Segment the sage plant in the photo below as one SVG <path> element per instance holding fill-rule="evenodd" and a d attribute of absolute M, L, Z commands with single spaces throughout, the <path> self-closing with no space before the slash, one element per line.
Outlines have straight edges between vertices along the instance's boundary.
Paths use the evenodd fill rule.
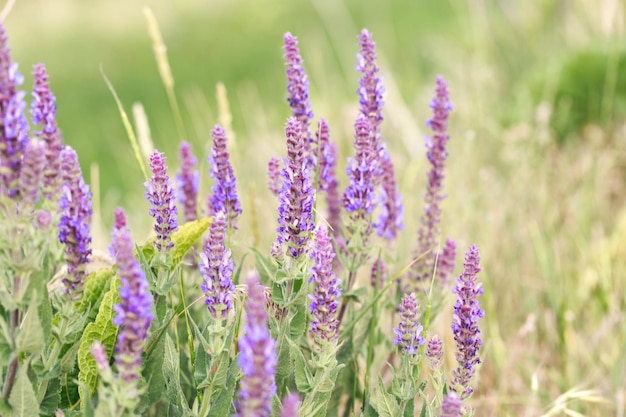
<path fill-rule="evenodd" d="M 182 141 L 179 148 L 179 154 L 181 163 L 180 170 L 176 177 L 178 200 L 183 208 L 183 218 L 186 223 L 197 219 L 198 206 L 199 174 L 196 168 L 197 164 L 197 160 L 193 153 L 192 148 L 190 143 L 186 141 Z"/>
<path fill-rule="evenodd" d="M 236 230 L 236 220 L 242 212 L 241 205 L 237 193 L 236 179 L 229 158 L 229 154 L 227 150 L 227 138 L 224 129 L 217 124 L 212 131 L 213 145 L 209 159 L 211 176 L 215 181 L 209 201 L 209 213 L 212 217 L 222 210 L 226 215 L 227 223 L 230 230 Z"/>
<path fill-rule="evenodd" d="M 150 166 L 153 174 L 150 180 L 145 183 L 146 189 L 146 197 L 150 204 L 149 215 L 155 219 L 154 230 L 156 234 L 154 245 L 157 250 L 162 253 L 167 253 L 173 248 L 174 244 L 171 239 L 172 232 L 178 230 L 178 225 L 177 216 L 178 210 L 175 203 L 174 192 L 173 187 L 167 174 L 167 168 L 164 154 L 155 150 L 150 157 Z"/>

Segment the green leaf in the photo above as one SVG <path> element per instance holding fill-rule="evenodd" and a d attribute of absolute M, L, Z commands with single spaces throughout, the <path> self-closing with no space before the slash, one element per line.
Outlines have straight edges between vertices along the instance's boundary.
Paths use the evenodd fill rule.
<path fill-rule="evenodd" d="M 76 307 L 77 311 L 81 313 L 87 311 L 92 308 L 95 314 L 97 311 L 97 307 L 105 291 L 108 291 L 112 277 L 115 275 L 112 269 L 108 268 L 109 269 L 102 269 L 89 275 L 85 281 L 84 293 L 80 301 Z M 93 321 L 93 317 L 92 319 L 88 321 Z"/>
<path fill-rule="evenodd" d="M 27 374 L 27 363 L 22 363 L 18 371 L 17 377 L 9 398 L 9 404 L 11 405 L 13 413 L 12 417 L 29 417 L 38 416 L 40 413 L 39 405 L 32 385 Z"/>
<path fill-rule="evenodd" d="M 294 367 L 293 366 L 296 385 L 300 393 L 307 393 L 312 390 L 311 383 L 313 379 L 305 358 L 299 346 L 290 341 L 290 351 Z"/>
<path fill-rule="evenodd" d="M 142 396 L 141 403 L 141 410 L 136 410 L 140 412 L 147 410 L 154 404 L 161 399 L 165 385 L 165 381 L 163 373 L 165 338 L 160 338 L 156 345 L 145 359 L 142 374 L 145 380 L 146 388 Z"/>
<path fill-rule="evenodd" d="M 401 415 L 400 408 L 396 398 L 393 394 L 388 393 L 381 378 L 379 376 L 379 383 L 377 388 L 373 392 L 370 400 L 371 404 L 376 410 L 381 417 L 397 417 Z"/>
<path fill-rule="evenodd" d="M 99 340 L 105 348 L 108 357 L 111 356 L 117 338 L 118 328 L 111 322 L 114 316 L 113 305 L 120 303 L 119 288 L 121 284 L 119 279 L 116 275 L 111 282 L 111 287 L 104 296 L 96 317 L 94 322 L 87 324 L 81 340 L 78 352 L 78 365 L 79 371 L 78 378 L 80 385 L 79 389 L 81 400 L 85 397 L 91 397 L 95 392 L 97 384 L 98 374 L 96 364 L 90 350 L 94 341 Z"/>
<path fill-rule="evenodd" d="M 256 268 L 259 274 L 261 283 L 266 286 L 268 286 L 276 280 L 277 272 L 277 267 L 275 263 L 268 257 L 261 254 L 257 249 L 251 248 L 255 255 L 255 260 Z"/>
<path fill-rule="evenodd" d="M 41 300 L 38 307 L 38 312 L 40 320 L 43 333 L 44 343 L 45 344 L 49 343 L 52 325 L 52 309 L 47 287 L 47 286 L 43 284 L 41 292 Z"/>
<path fill-rule="evenodd" d="M 179 354 L 169 334 L 165 334 L 164 356 L 163 361 L 163 375 L 165 379 L 165 384 L 167 388 L 167 399 L 171 407 L 173 407 L 175 415 L 181 415 L 186 416 L 191 414 L 180 383 L 180 377 L 179 372 L 180 368 L 179 359 Z"/>
<path fill-rule="evenodd" d="M 212 221 L 212 218 L 207 217 L 180 225 L 178 230 L 172 234 L 172 241 L 175 243 L 171 253 L 173 263 L 170 266 L 172 270 L 181 262 L 185 255 L 197 242 L 208 228 Z M 143 255 L 150 264 L 155 255 L 155 251 L 152 238 L 139 248 Z"/>
<path fill-rule="evenodd" d="M 17 340 L 17 347 L 20 352 L 32 353 L 33 354 L 39 353 L 43 350 L 44 344 L 44 335 L 42 326 L 39 317 L 37 304 L 37 297 L 33 294 L 30 305 L 25 316 L 20 329 Z"/>
<path fill-rule="evenodd" d="M 216 417 L 230 417 L 232 414 L 232 405 L 235 392 L 236 383 L 240 373 L 240 369 L 238 365 L 238 358 L 236 357 L 231 362 L 228 372 L 225 386 L 211 406 L 210 415 Z"/>
<path fill-rule="evenodd" d="M 296 309 L 296 313 L 291 317 L 290 322 L 289 333 L 290 339 L 297 342 L 304 333 L 306 329 L 307 320 L 307 308 L 300 306 Z"/>
<path fill-rule="evenodd" d="M 58 378 L 53 378 L 48 384 L 45 395 L 41 403 L 41 414 L 46 415 L 53 415 L 58 408 L 60 401 L 60 382 Z"/>

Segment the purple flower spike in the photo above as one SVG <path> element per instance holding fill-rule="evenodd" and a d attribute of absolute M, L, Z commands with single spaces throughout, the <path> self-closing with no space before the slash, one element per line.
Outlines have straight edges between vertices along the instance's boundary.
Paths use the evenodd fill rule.
<path fill-rule="evenodd" d="M 431 279 L 435 263 L 436 254 L 432 252 L 437 244 L 440 232 L 439 227 L 441 220 L 441 212 L 440 203 L 446 197 L 443 193 L 443 185 L 445 162 L 448 155 L 446 145 L 449 139 L 447 132 L 447 123 L 449 112 L 452 108 L 449 98 L 449 94 L 446 81 L 440 75 L 437 79 L 436 95 L 431 104 L 434 115 L 427 123 L 432 129 L 434 134 L 431 138 L 427 138 L 427 156 L 431 166 L 428 176 L 427 190 L 424 197 L 425 203 L 425 210 L 421 220 L 422 225 L 418 232 L 418 255 L 427 254 L 423 260 L 415 263 L 415 274 L 418 282 Z"/>
<path fill-rule="evenodd" d="M 300 400 L 297 393 L 292 393 L 288 395 L 283 399 L 282 410 L 280 416 L 283 417 L 299 417 L 298 409 Z"/>
<path fill-rule="evenodd" d="M 19 180 L 20 188 L 20 194 L 23 200 L 33 204 L 38 200 L 39 191 L 43 176 L 46 163 L 46 146 L 44 142 L 40 140 L 33 140 L 28 142 L 25 148 L 23 162 Z"/>
<path fill-rule="evenodd" d="M 370 34 L 367 29 L 363 29 L 359 38 L 360 51 L 357 55 L 357 71 L 361 72 L 360 86 L 357 91 L 360 97 L 360 106 L 361 113 L 368 118 L 373 132 L 373 146 L 377 151 L 381 148 L 380 131 L 380 125 L 383 119 L 382 114 L 382 108 L 384 104 L 383 97 L 385 90 L 382 79 L 376 75 L 380 71 L 377 62 L 377 55 L 375 49 L 375 45 Z"/>
<path fill-rule="evenodd" d="M 177 183 L 178 199 L 183 208 L 183 216 L 186 223 L 197 219 L 197 205 L 199 185 L 199 174 L 196 168 L 197 164 L 197 160 L 192 152 L 191 143 L 184 141 L 180 145 L 179 153 L 181 162 L 180 172 L 176 176 Z"/>
<path fill-rule="evenodd" d="M 121 208 L 117 208 L 115 214 L 115 224 L 122 227 L 112 229 L 112 247 L 119 276 L 121 281 L 120 294 L 121 302 L 113 307 L 116 314 L 112 323 L 120 327 L 116 343 L 115 358 L 118 373 L 123 381 L 130 383 L 132 387 L 129 392 L 129 397 L 137 396 L 136 384 L 139 379 L 142 361 L 141 357 L 148 334 L 148 330 L 154 317 L 150 310 L 152 305 L 152 296 L 149 290 L 149 284 L 133 252 L 134 247 L 124 213 Z"/>
<path fill-rule="evenodd" d="M 68 295 L 75 300 L 82 294 L 84 281 L 87 276 L 86 268 L 92 252 L 91 248 L 90 223 L 92 212 L 91 193 L 88 185 L 86 185 L 83 179 L 76 152 L 71 147 L 65 147 L 61 154 L 61 168 L 63 184 L 59 204 L 62 214 L 58 225 L 59 241 L 65 245 L 65 258 L 68 270 L 67 274 L 63 280 Z"/>
<path fill-rule="evenodd" d="M 329 343 L 333 343 L 337 340 L 339 322 L 338 318 L 341 295 L 340 282 L 335 276 L 332 265 L 335 255 L 326 225 L 322 224 L 316 229 L 314 248 L 311 255 L 314 261 L 309 281 L 316 284 L 313 294 L 308 296 L 311 300 L 310 308 L 311 314 L 310 330 L 318 352 L 323 352 Z"/>
<path fill-rule="evenodd" d="M 379 174 L 379 169 L 375 157 L 375 150 L 373 147 L 372 138 L 373 134 L 370 123 L 366 117 L 361 114 L 359 114 L 355 123 L 355 141 L 354 145 L 356 152 L 356 156 L 354 159 L 350 158 L 346 172 L 350 182 L 344 194 L 343 200 L 346 211 L 351 214 L 352 220 L 365 219 L 367 215 L 371 214 L 375 206 L 375 198 L 373 185 L 374 178 Z"/>
<path fill-rule="evenodd" d="M 204 250 L 200 255 L 201 261 L 199 267 L 204 280 L 201 286 L 206 298 L 206 304 L 209 311 L 214 318 L 218 320 L 226 318 L 227 314 L 233 307 L 233 303 L 232 298 L 235 287 L 232 281 L 234 266 L 231 256 L 231 252 L 227 250 L 225 245 L 227 229 L 225 216 L 223 212 L 219 212 L 215 216 L 209 228 L 209 235 L 204 244 Z"/>
<path fill-rule="evenodd" d="M 178 230 L 177 215 L 177 208 L 175 204 L 174 193 L 172 185 L 167 174 L 167 169 L 164 154 L 155 150 L 150 158 L 150 165 L 153 175 L 150 181 L 145 183 L 146 189 L 146 197 L 152 206 L 149 210 L 149 215 L 155 218 L 156 222 L 154 228 L 156 235 L 156 239 L 153 244 L 157 250 L 164 253 L 169 251 L 173 248 L 174 244 L 171 240 L 171 233 Z"/>
<path fill-rule="evenodd" d="M 442 286 L 446 286 L 450 277 L 454 271 L 455 266 L 456 250 L 456 245 L 453 239 L 447 239 L 443 248 L 437 259 L 437 273 L 438 279 Z"/>
<path fill-rule="evenodd" d="M 458 368 L 453 371 L 453 378 L 451 387 L 461 399 L 469 398 L 473 391 L 470 382 L 476 367 L 481 362 L 478 351 L 482 343 L 480 336 L 481 332 L 477 323 L 479 318 L 484 317 L 484 311 L 480 308 L 477 297 L 483 293 L 482 284 L 477 281 L 477 275 L 480 269 L 479 249 L 475 246 L 471 246 L 465 256 L 464 271 L 457 280 L 457 284 L 453 291 L 457 296 L 457 300 L 454 306 L 452 329 L 457 346 L 456 356 Z"/>
<path fill-rule="evenodd" d="M 400 315 L 400 320 L 399 327 L 393 329 L 396 335 L 394 342 L 403 352 L 409 355 L 416 355 L 425 341 L 421 334 L 423 327 L 418 321 L 418 305 L 414 293 L 410 293 L 404 297 L 399 307 Z"/>
<path fill-rule="evenodd" d="M 379 290 L 383 288 L 386 280 L 386 269 L 384 260 L 381 258 L 377 258 L 372 265 L 371 274 L 371 283 L 372 287 L 376 287 L 378 285 Z"/>
<path fill-rule="evenodd" d="M 450 392 L 449 394 L 444 397 L 442 404 L 442 412 L 441 417 L 461 417 L 461 408 L 462 404 L 461 400 L 454 392 Z"/>
<path fill-rule="evenodd" d="M 292 116 L 287 122 L 285 130 L 287 141 L 287 158 L 284 159 L 282 172 L 283 182 L 280 194 L 280 200 L 278 224 L 278 244 L 286 243 L 288 247 L 287 253 L 294 259 L 299 258 L 306 250 L 311 234 L 315 227 L 313 220 L 313 208 L 315 195 L 312 183 L 312 175 L 311 166 L 307 163 L 306 152 L 306 140 L 303 136 L 297 120 Z"/>
<path fill-rule="evenodd" d="M 33 90 L 33 99 L 31 105 L 31 111 L 33 124 L 41 130 L 35 131 L 35 135 L 40 137 L 47 144 L 46 153 L 46 167 L 44 175 L 44 193 L 47 199 L 54 199 L 60 188 L 60 154 L 63 148 L 61 133 L 57 126 L 56 117 L 56 100 L 54 95 L 51 91 L 48 81 L 48 76 L 44 64 L 35 64 L 33 74 L 34 81 Z"/>
<path fill-rule="evenodd" d="M 279 196 L 280 191 L 281 187 L 280 174 L 281 169 L 280 162 L 279 158 L 273 156 L 268 163 L 268 188 L 274 195 Z"/>
<path fill-rule="evenodd" d="M 212 194 L 209 201 L 209 212 L 212 217 L 221 211 L 225 212 L 229 229 L 236 230 L 235 224 L 238 216 L 242 213 L 241 205 L 237 195 L 236 181 L 233 170 L 229 160 L 229 154 L 227 150 L 227 138 L 224 129 L 217 124 L 212 131 L 213 145 L 209 159 L 210 167 L 210 175 L 216 182 L 212 189 Z"/>
<path fill-rule="evenodd" d="M 264 293 L 264 287 L 260 284 L 258 274 L 254 272 L 249 274 L 247 278 L 248 290 L 248 299 L 245 303 L 245 307 L 247 318 L 245 329 L 239 339 L 238 344 L 240 352 L 239 361 L 243 376 L 239 384 L 238 400 L 236 403 L 237 417 L 265 417 L 270 416 L 272 410 L 271 405 L 272 399 L 276 392 L 275 378 L 277 359 L 275 348 L 277 343 L 270 337 L 268 326 L 268 315 L 265 309 L 266 300 Z"/>
<path fill-rule="evenodd" d="M 382 209 L 378 222 L 376 226 L 378 235 L 389 240 L 393 239 L 397 236 L 398 232 L 403 230 L 403 210 L 402 197 L 399 191 L 396 183 L 393 164 L 387 151 L 383 147 L 381 158 L 382 171 L 381 192 L 380 201 Z"/>
<path fill-rule="evenodd" d="M 287 87 L 288 95 L 287 99 L 292 110 L 292 114 L 298 121 L 301 127 L 302 133 L 308 141 L 306 145 L 308 153 L 309 146 L 308 142 L 312 141 L 309 131 L 309 128 L 313 114 L 309 100 L 309 84 L 307 76 L 302 65 L 303 61 L 300 54 L 297 38 L 287 32 L 284 36 L 284 54 L 288 83 Z"/>
<path fill-rule="evenodd" d="M 23 82 L 23 78 L 18 69 L 17 64 L 12 62 L 8 39 L 5 30 L 4 25 L 0 22 L 0 121 L 1 125 L 0 130 L 0 185 L 3 193 L 14 199 L 19 195 L 18 180 L 21 168 L 21 160 L 24 148 L 29 139 L 27 135 L 28 125 L 24 112 L 25 107 L 24 98 L 24 92 L 16 90 Z"/>
<path fill-rule="evenodd" d="M 328 210 L 328 222 L 333 231 L 334 236 L 338 236 L 340 231 L 341 223 L 341 197 L 338 188 L 338 182 L 336 177 L 337 148 L 335 143 L 330 142 L 330 137 L 329 126 L 323 117 L 318 123 L 318 128 L 316 134 L 320 149 L 319 174 L 318 189 L 326 192 L 326 198 Z"/>
<path fill-rule="evenodd" d="M 432 370 L 438 370 L 441 368 L 443 356 L 443 343 L 439 336 L 434 335 L 427 341 L 426 355 L 429 361 Z"/>
<path fill-rule="evenodd" d="M 100 341 L 97 340 L 93 342 L 90 350 L 95 361 L 97 366 L 98 370 L 101 374 L 109 371 L 110 369 L 109 363 L 109 359 L 104 346 L 102 345 Z"/>

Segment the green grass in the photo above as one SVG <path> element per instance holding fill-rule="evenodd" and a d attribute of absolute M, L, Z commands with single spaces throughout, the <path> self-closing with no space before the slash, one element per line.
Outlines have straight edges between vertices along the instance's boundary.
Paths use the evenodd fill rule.
<path fill-rule="evenodd" d="M 608 36 L 604 15 L 625 16 L 624 6 L 613 12 L 609 0 L 589 6 L 585 0 L 522 2 L 331 1 L 276 2 L 271 0 L 214 2 L 188 0 L 182 3 L 149 1 L 162 27 L 188 135 L 198 154 L 208 149 L 209 131 L 216 122 L 215 83 L 224 81 L 231 101 L 238 152 L 233 155 L 245 212 L 238 244 L 239 254 L 251 243 L 251 188 L 256 193 L 255 210 L 261 220 L 259 250 L 266 251 L 274 237 L 275 201 L 265 188 L 265 167 L 270 156 L 284 154 L 282 128 L 288 114 L 281 46 L 284 31 L 297 34 L 311 83 L 311 99 L 316 117 L 326 116 L 343 157 L 350 155 L 358 76 L 354 70 L 357 36 L 361 27 L 368 27 L 376 40 L 387 90 L 383 132 L 394 159 L 405 201 L 406 231 L 394 247 L 399 259 L 408 259 L 415 246 L 426 168 L 423 141 L 435 74 L 440 73 L 449 80 L 455 110 L 452 118 L 449 166 L 446 179 L 443 234 L 456 238 L 461 249 L 474 242 L 482 249 L 485 317 L 482 323 L 485 336 L 481 374 L 473 401 L 479 416 L 509 416 L 566 415 L 562 403 L 586 416 L 615 415 L 624 408 L 626 384 L 626 298 L 624 257 L 626 253 L 624 130 L 601 124 L 574 129 L 575 140 L 559 148 L 547 117 L 557 82 L 552 67 L 586 46 L 622 43 L 623 22 L 617 18 Z M 116 106 L 100 75 L 101 64 L 130 114 L 132 102 L 141 101 L 146 108 L 156 148 L 167 153 L 172 174 L 177 166 L 176 150 L 180 139 L 157 70 L 140 3 L 66 0 L 45 5 L 45 1 L 19 2 L 6 22 L 15 58 L 26 73 L 33 62 L 46 62 L 59 106 L 59 122 L 67 142 L 78 150 L 85 173 L 93 163 L 100 165 L 103 230 L 108 230 L 115 204 L 134 208 L 130 216 L 139 238 L 149 227 L 141 173 L 133 158 Z M 451 336 L 440 319 L 433 327 L 445 335 L 448 364 L 454 361 Z M 536 77 L 545 82 L 538 103 L 531 91 Z M 102 250 L 107 246 L 106 235 L 99 237 Z M 344 157 L 337 172 L 343 173 Z"/>

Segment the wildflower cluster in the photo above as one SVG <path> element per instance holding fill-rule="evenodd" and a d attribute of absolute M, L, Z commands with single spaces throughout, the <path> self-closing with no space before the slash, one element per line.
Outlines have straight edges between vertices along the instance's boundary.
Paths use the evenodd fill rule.
<path fill-rule="evenodd" d="M 31 137 L 24 113 L 22 79 L 10 57 L 6 35 L 0 22 L 0 206 L 5 219 L 0 224 L 0 317 L 2 355 L 0 415 L 126 416 L 149 415 L 240 417 L 295 416 L 307 417 L 343 414 L 464 416 L 473 413 L 467 401 L 471 394 L 482 342 L 478 321 L 481 316 L 478 248 L 471 246 L 457 284 L 452 326 L 458 366 L 447 381 L 444 336 L 434 334 L 432 324 L 450 292 L 428 292 L 415 288 L 434 271 L 442 289 L 453 271 L 457 245 L 450 239 L 438 250 L 449 106 L 447 83 L 438 77 L 433 119 L 429 122 L 435 133 L 427 146 L 431 167 L 417 251 L 431 254 L 416 264 L 412 277 L 401 277 L 399 272 L 412 261 L 399 259 L 388 248 L 404 229 L 403 204 L 390 151 L 381 129 L 385 90 L 372 35 L 366 29 L 360 33 L 357 58 L 359 110 L 354 121 L 354 150 L 342 179 L 336 169 L 342 158 L 327 118 L 315 121 L 309 97 L 309 83 L 296 38 L 290 34 L 283 36 L 290 115 L 285 125 L 286 151 L 284 158 L 273 157 L 268 164 L 268 190 L 279 198 L 275 229 L 278 234 L 271 247 L 262 248 L 255 237 L 250 252 L 241 219 L 243 212 L 224 127 L 216 125 L 212 131 L 212 147 L 206 159 L 212 184 L 210 195 L 202 195 L 201 173 L 190 142 L 179 143 L 180 168 L 174 178 L 169 175 L 165 154 L 155 150 L 149 155 L 150 176 L 144 187 L 155 236 L 137 244 L 131 238 L 130 216 L 121 208 L 102 214 L 114 222 L 109 257 L 91 246 L 92 194 L 82 174 L 76 151 L 63 144 L 56 120 L 56 103 L 44 65 L 35 65 Z M 424 359 L 430 366 L 431 390 L 422 376 Z M 251 224 L 260 227 L 253 203 Z M 389 377 L 375 378 L 391 370 Z"/>

